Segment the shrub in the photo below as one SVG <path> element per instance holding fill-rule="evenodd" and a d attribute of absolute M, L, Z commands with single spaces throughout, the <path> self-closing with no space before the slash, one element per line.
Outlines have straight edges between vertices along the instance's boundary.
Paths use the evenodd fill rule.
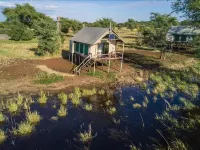
<path fill-rule="evenodd" d="M 40 98 L 39 96 L 38 102 L 41 104 L 45 104 L 47 102 L 47 98 L 44 92 L 42 90 L 40 93 Z"/>
<path fill-rule="evenodd" d="M 7 137 L 4 131 L 0 129 L 0 144 L 4 142 L 5 141 Z"/>
<path fill-rule="evenodd" d="M 41 117 L 37 111 L 33 112 L 27 112 L 26 117 L 28 122 L 30 122 L 32 124 L 38 124 L 42 118 Z"/>
<path fill-rule="evenodd" d="M 61 117 L 65 117 L 67 114 L 67 109 L 63 106 L 61 106 L 57 113 L 58 116 Z"/>
<path fill-rule="evenodd" d="M 90 96 L 96 94 L 96 89 L 94 88 L 91 90 L 83 89 L 82 92 L 82 96 Z"/>
<path fill-rule="evenodd" d="M 62 92 L 63 93 L 58 94 L 58 98 L 61 102 L 63 104 L 67 104 L 67 95 L 66 94 Z"/>
<path fill-rule="evenodd" d="M 0 112 L 0 123 L 3 123 L 6 119 L 6 118 L 2 112 Z"/>
<path fill-rule="evenodd" d="M 33 125 L 27 121 L 25 122 L 23 122 L 18 125 L 18 128 L 14 129 L 13 131 L 14 135 L 21 136 L 26 136 L 31 134 L 34 130 L 35 129 Z"/>
<path fill-rule="evenodd" d="M 54 74 L 50 74 L 42 72 L 43 73 L 40 73 L 36 74 L 37 81 L 36 79 L 35 82 L 35 83 L 40 84 L 49 84 L 59 82 L 64 80 L 64 77 L 59 75 Z"/>
<path fill-rule="evenodd" d="M 15 102 L 11 102 L 7 104 L 7 108 L 10 113 L 12 114 L 17 112 L 19 108 L 18 106 Z"/>
<path fill-rule="evenodd" d="M 86 104 L 84 107 L 85 110 L 90 111 L 93 109 L 92 105 L 90 104 Z"/>
<path fill-rule="evenodd" d="M 116 113 L 116 108 L 114 107 L 109 107 L 111 108 L 107 109 L 107 112 L 111 115 L 115 113 Z"/>

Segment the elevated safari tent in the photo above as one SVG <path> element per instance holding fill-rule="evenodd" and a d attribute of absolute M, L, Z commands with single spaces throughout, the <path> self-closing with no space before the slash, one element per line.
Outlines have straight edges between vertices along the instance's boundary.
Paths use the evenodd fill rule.
<path fill-rule="evenodd" d="M 78 65 L 74 70 L 74 72 L 79 73 L 80 73 L 81 69 L 85 67 L 89 67 L 93 65 L 94 67 L 94 73 L 95 71 L 95 67 L 97 62 L 103 63 L 106 61 L 108 65 L 108 73 L 110 69 L 110 61 L 113 60 L 121 60 L 120 72 L 121 70 L 122 72 L 123 55 L 124 49 L 124 41 L 110 28 L 89 27 L 84 27 L 76 34 L 74 36 L 70 41 L 70 58 L 69 58 L 71 62 L 78 64 Z M 123 46 L 123 51 L 121 52 L 117 52 L 116 50 L 116 46 L 120 42 Z"/>
<path fill-rule="evenodd" d="M 200 29 L 198 28 L 193 27 L 189 26 L 172 26 L 169 30 L 166 35 L 166 40 L 169 44 L 172 50 L 173 49 L 186 49 L 186 50 L 191 48 L 192 46 L 192 44 L 191 43 L 195 36 L 196 36 L 200 35 Z"/>

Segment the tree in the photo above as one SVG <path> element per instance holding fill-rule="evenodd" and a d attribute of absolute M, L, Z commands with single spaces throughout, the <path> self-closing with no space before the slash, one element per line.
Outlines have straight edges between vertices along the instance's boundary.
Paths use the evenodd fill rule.
<path fill-rule="evenodd" d="M 103 19 L 96 20 L 93 24 L 94 27 L 98 27 L 109 28 L 110 26 L 110 24 L 111 22 L 112 28 L 115 28 L 117 24 L 118 23 L 114 22 L 111 18 L 101 18 Z"/>
<path fill-rule="evenodd" d="M 12 8 L 6 8 L 3 10 L 3 14 L 7 17 L 6 21 L 11 27 L 11 38 L 14 40 L 29 40 L 33 38 L 33 34 L 37 35 L 39 38 L 38 44 L 38 48 L 36 51 L 37 54 L 42 55 L 49 53 L 53 54 L 54 53 L 58 51 L 61 41 L 59 34 L 57 30 L 56 22 L 51 18 L 43 14 L 36 11 L 35 8 L 28 4 L 25 4 L 21 5 L 17 4 L 16 7 Z"/>
<path fill-rule="evenodd" d="M 172 10 L 177 13 L 180 13 L 189 20 L 190 20 L 190 24 L 194 26 L 200 26 L 200 1 L 198 0 L 177 0 L 172 2 Z"/>
<path fill-rule="evenodd" d="M 129 21 L 125 22 L 125 25 L 128 29 L 133 30 L 136 26 L 137 21 L 136 23 L 136 21 L 132 19 L 128 19 L 128 20 Z"/>

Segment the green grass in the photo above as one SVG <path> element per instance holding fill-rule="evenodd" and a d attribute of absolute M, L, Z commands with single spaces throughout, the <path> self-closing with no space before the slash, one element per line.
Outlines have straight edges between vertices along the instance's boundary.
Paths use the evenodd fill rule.
<path fill-rule="evenodd" d="M 4 114 L 1 112 L 0 113 L 0 123 L 1 123 L 5 122 L 6 118 Z"/>
<path fill-rule="evenodd" d="M 1 128 L 0 130 L 0 144 L 1 144 L 5 141 L 7 137 L 5 131 L 4 132 Z"/>
<path fill-rule="evenodd" d="M 50 74 L 42 72 L 37 74 L 36 73 L 36 78 L 37 78 L 34 82 L 38 84 L 50 84 L 59 82 L 64 81 L 64 77 L 60 75 L 52 74 Z"/>
<path fill-rule="evenodd" d="M 94 88 L 90 90 L 88 89 L 83 89 L 82 92 L 82 96 L 90 96 L 96 94 L 96 88 Z"/>
<path fill-rule="evenodd" d="M 60 106 L 60 108 L 57 112 L 57 115 L 60 117 L 65 117 L 67 114 L 67 110 L 64 106 Z"/>
<path fill-rule="evenodd" d="M 67 94 L 66 94 L 63 92 L 58 94 L 58 98 L 63 105 L 67 104 Z"/>
<path fill-rule="evenodd" d="M 32 124 L 38 124 L 42 118 L 41 117 L 37 111 L 33 111 L 35 112 L 27 112 L 26 115 L 27 121 L 31 123 Z"/>
<path fill-rule="evenodd" d="M 87 143 L 93 139 L 91 125 L 90 123 L 89 128 L 86 132 L 86 129 L 84 132 L 80 132 L 78 135 L 78 140 L 83 143 Z"/>
<path fill-rule="evenodd" d="M 115 107 L 111 107 L 107 109 L 107 112 L 111 115 L 116 113 L 117 111 Z"/>
<path fill-rule="evenodd" d="M 134 105 L 133 103 L 133 108 L 141 108 L 142 107 L 139 103 L 135 103 Z"/>
<path fill-rule="evenodd" d="M 85 110 L 90 111 L 94 108 L 93 107 L 92 104 L 86 104 L 84 107 Z"/>
<path fill-rule="evenodd" d="M 26 121 L 24 122 L 23 122 L 19 124 L 18 123 L 18 128 L 16 128 L 13 130 L 13 134 L 17 136 L 25 136 L 29 135 L 35 130 L 34 125 L 33 125 L 27 121 Z"/>
<path fill-rule="evenodd" d="M 47 98 L 46 94 L 42 91 L 40 91 L 40 96 L 38 100 L 38 103 L 42 104 L 46 104 L 48 98 Z"/>
<path fill-rule="evenodd" d="M 17 104 L 17 102 L 16 104 L 13 100 L 13 102 L 9 102 L 7 105 L 7 109 L 9 113 L 14 114 L 19 110 L 19 106 Z"/>

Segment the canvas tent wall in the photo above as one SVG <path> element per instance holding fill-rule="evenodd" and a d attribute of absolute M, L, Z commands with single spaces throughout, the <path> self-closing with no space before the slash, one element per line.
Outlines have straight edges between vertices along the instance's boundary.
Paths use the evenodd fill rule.
<path fill-rule="evenodd" d="M 187 26 L 172 26 L 169 30 L 166 35 L 166 41 L 173 42 L 189 42 L 193 40 L 195 36 L 200 35 L 200 29 L 198 28 Z"/>

